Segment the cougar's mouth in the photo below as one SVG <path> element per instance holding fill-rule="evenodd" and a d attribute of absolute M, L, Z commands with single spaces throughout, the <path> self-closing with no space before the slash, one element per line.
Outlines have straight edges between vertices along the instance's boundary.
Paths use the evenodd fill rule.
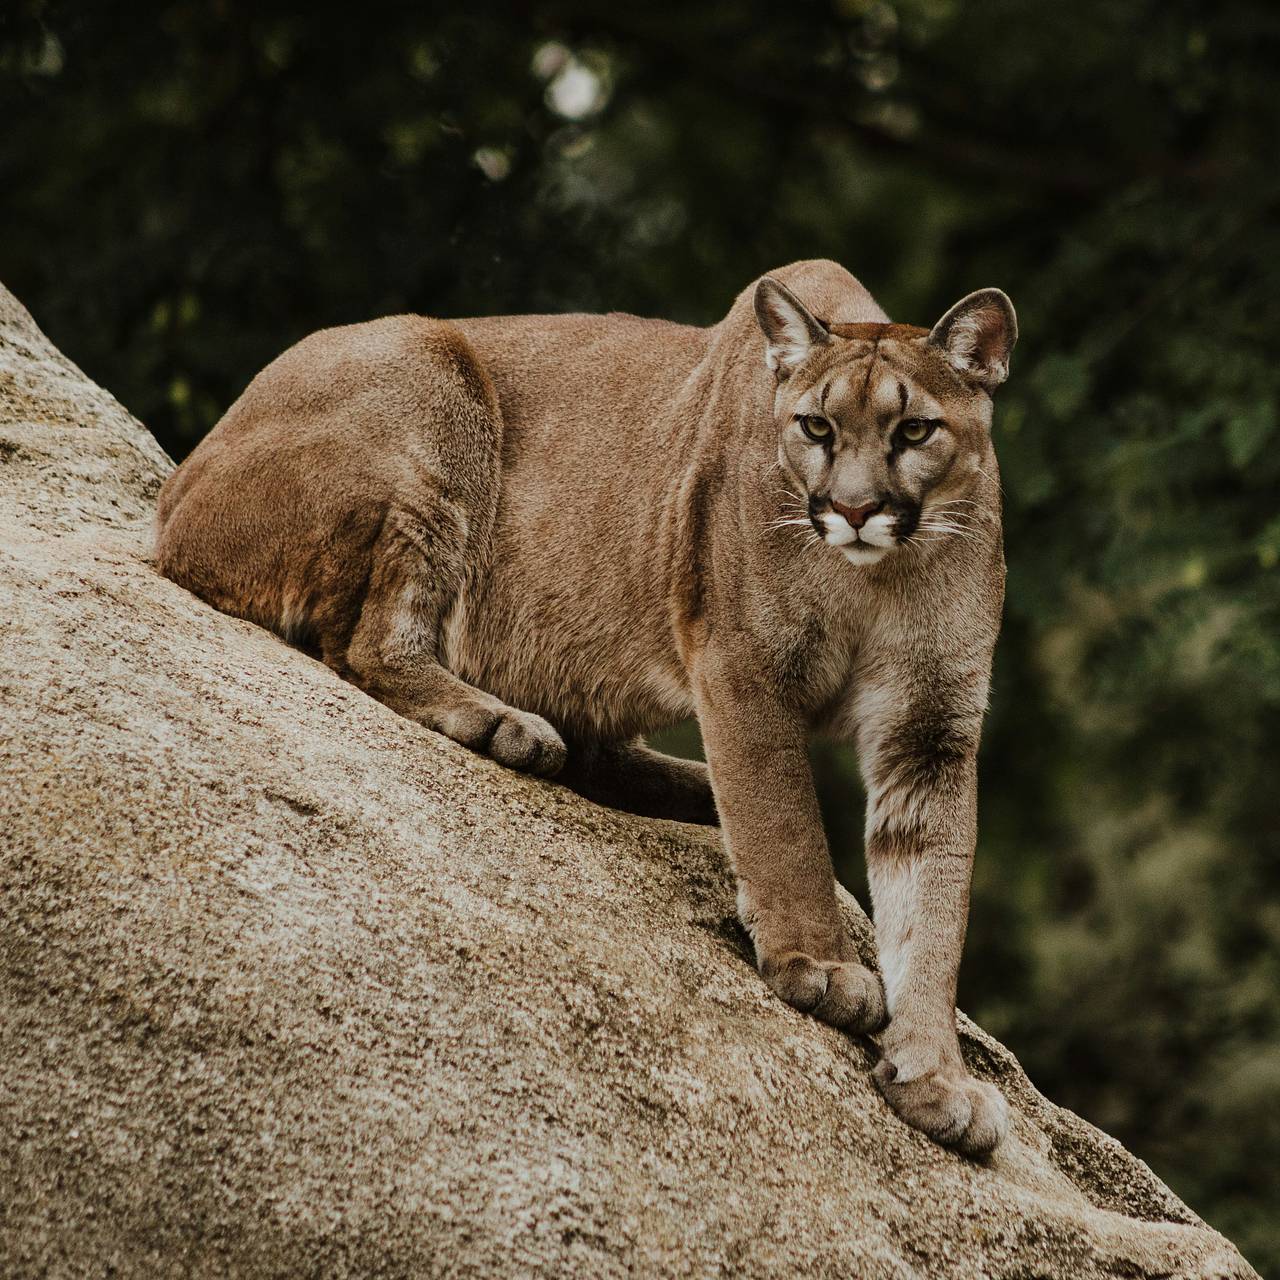
<path fill-rule="evenodd" d="M 823 504 L 811 499 L 809 515 L 815 532 L 824 543 L 840 550 L 852 563 L 865 564 L 874 563 L 896 547 L 900 540 L 898 515 L 884 508 L 869 516 L 857 527 L 831 505 Z"/>

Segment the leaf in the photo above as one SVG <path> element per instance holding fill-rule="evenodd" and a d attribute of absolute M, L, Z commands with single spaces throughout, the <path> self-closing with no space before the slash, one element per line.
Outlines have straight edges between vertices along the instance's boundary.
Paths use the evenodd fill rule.
<path fill-rule="evenodd" d="M 1277 421 L 1275 400 L 1269 397 L 1244 406 L 1227 420 L 1225 432 L 1226 446 L 1233 465 L 1240 470 L 1246 469 L 1259 453 L 1275 430 Z"/>
<path fill-rule="evenodd" d="M 1260 565 L 1264 568 L 1274 568 L 1280 561 L 1280 516 L 1272 519 L 1264 529 L 1256 544 L 1256 552 Z"/>
<path fill-rule="evenodd" d="M 1081 357 L 1056 352 L 1041 360 L 1036 370 L 1035 381 L 1043 407 L 1049 416 L 1060 421 L 1068 420 L 1075 415 L 1089 394 L 1092 381 L 1090 369 Z"/>

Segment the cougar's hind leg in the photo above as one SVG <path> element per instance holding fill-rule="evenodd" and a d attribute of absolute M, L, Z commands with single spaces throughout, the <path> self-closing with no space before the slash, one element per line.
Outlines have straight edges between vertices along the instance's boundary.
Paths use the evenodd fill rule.
<path fill-rule="evenodd" d="M 664 755 L 639 740 L 576 744 L 560 780 L 574 790 L 597 803 L 645 816 L 710 825 L 719 823 L 706 765 L 700 762 Z"/>
<path fill-rule="evenodd" d="M 390 511 L 373 549 L 370 578 L 360 615 L 341 664 L 347 675 L 361 688 L 399 713 L 511 768 L 546 776 L 556 774 L 565 762 L 566 747 L 555 729 L 541 717 L 512 707 L 449 673 L 440 663 L 443 625 L 465 579 L 467 542 L 465 517 L 444 499 L 432 512 Z"/>

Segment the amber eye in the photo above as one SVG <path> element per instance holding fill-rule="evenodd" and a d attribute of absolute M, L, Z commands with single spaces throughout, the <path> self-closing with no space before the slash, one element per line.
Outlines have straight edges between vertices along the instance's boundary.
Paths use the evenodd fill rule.
<path fill-rule="evenodd" d="M 803 430 L 810 439 L 819 442 L 825 442 L 831 439 L 833 431 L 831 423 L 826 419 L 811 415 L 803 415 L 798 419 Z"/>
<path fill-rule="evenodd" d="M 937 425 L 936 421 L 916 418 L 903 420 L 899 425 L 896 434 L 902 444 L 910 446 L 917 446 L 925 442 L 933 433 Z"/>

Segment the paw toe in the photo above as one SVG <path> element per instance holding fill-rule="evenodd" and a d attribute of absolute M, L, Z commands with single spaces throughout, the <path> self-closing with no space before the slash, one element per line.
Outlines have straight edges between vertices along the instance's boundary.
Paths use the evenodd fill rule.
<path fill-rule="evenodd" d="M 816 1016 L 840 1028 L 859 1034 L 877 1031 L 885 1024 L 886 1014 L 882 987 L 878 976 L 860 964 L 847 962 L 833 965 L 829 969 L 827 991 L 813 1011 Z"/>
<path fill-rule="evenodd" d="M 972 1095 L 972 1113 L 968 1126 L 954 1145 L 965 1155 L 976 1158 L 985 1157 L 995 1150 L 1007 1135 L 1009 1124 L 1008 1105 L 1002 1094 L 992 1085 L 976 1081 L 970 1081 L 970 1091 Z"/>
<path fill-rule="evenodd" d="M 489 743 L 488 750 L 493 759 L 507 767 L 551 777 L 562 768 L 566 757 L 566 750 L 563 742 L 552 726 L 540 717 L 528 713 L 510 712 L 503 715 Z"/>
<path fill-rule="evenodd" d="M 764 976 L 775 993 L 787 1003 L 803 1012 L 812 1012 L 827 993 L 829 978 L 828 972 L 810 957 L 801 953 L 790 953 L 778 958 L 777 962 L 767 966 Z"/>

